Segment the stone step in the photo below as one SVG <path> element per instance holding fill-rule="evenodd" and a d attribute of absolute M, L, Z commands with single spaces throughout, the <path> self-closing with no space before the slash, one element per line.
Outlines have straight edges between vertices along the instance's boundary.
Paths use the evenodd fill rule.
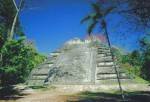
<path fill-rule="evenodd" d="M 55 55 L 51 54 L 49 56 L 48 54 L 47 60 L 51 60 L 53 58 L 57 58 L 55 57 L 59 55 Z"/>
<path fill-rule="evenodd" d="M 97 52 L 101 52 L 110 53 L 110 50 L 107 50 L 103 49 L 105 50 L 99 49 L 98 48 Z"/>
<path fill-rule="evenodd" d="M 97 61 L 97 63 L 104 62 L 113 62 L 113 59 L 107 58 L 98 58 Z"/>
<path fill-rule="evenodd" d="M 106 54 L 97 54 L 97 57 L 106 57 Z"/>
<path fill-rule="evenodd" d="M 117 74 L 115 73 L 98 73 L 97 76 L 97 78 L 95 79 L 100 80 L 104 80 L 113 79 L 117 79 Z M 119 78 L 122 79 L 128 79 L 128 78 L 125 73 L 119 73 Z"/>
<path fill-rule="evenodd" d="M 113 67 L 115 65 L 107 65 L 97 64 L 97 67 Z"/>
<path fill-rule="evenodd" d="M 109 66 L 106 70 L 106 68 L 104 69 L 100 68 L 102 69 L 97 69 L 97 73 L 116 73 L 115 69 L 113 68 L 109 68 Z M 124 71 L 118 70 L 119 72 L 123 72 Z"/>
<path fill-rule="evenodd" d="M 48 60 L 43 63 L 45 64 L 54 64 L 56 60 L 52 59 L 50 60 Z"/>
<path fill-rule="evenodd" d="M 109 67 L 103 67 L 95 69 L 97 70 L 97 73 L 116 73 L 114 66 L 113 68 Z M 121 73 L 125 71 L 124 70 L 120 68 L 117 68 L 117 71 Z"/>
<path fill-rule="evenodd" d="M 111 53 L 97 53 L 97 55 L 98 57 L 103 56 L 112 56 Z"/>
<path fill-rule="evenodd" d="M 99 47 L 96 49 L 101 50 L 111 50 L 109 48 L 105 47 Z"/>
<path fill-rule="evenodd" d="M 53 65 L 51 64 L 46 64 L 44 63 L 42 64 L 38 66 L 37 65 L 37 69 L 45 68 L 49 68 L 49 66 Z"/>
<path fill-rule="evenodd" d="M 103 55 L 98 56 L 97 54 L 97 59 L 112 59 L 112 56 L 103 56 L 105 55 L 101 56 Z"/>
<path fill-rule="evenodd" d="M 96 74 L 103 74 L 101 75 L 106 74 L 116 74 L 116 73 L 115 69 L 109 69 L 107 70 L 97 70 Z M 117 70 L 119 74 L 121 74 L 125 72 L 121 70 Z"/>
<path fill-rule="evenodd" d="M 42 70 L 47 70 L 51 68 L 49 67 L 39 67 L 34 70 L 39 70 L 37 71 Z"/>
<path fill-rule="evenodd" d="M 61 52 L 57 51 L 50 53 L 51 54 L 49 55 L 54 57 L 60 55 Z"/>
<path fill-rule="evenodd" d="M 55 59 L 60 55 L 50 55 L 48 59 L 46 60 L 50 61 Z"/>
<path fill-rule="evenodd" d="M 55 63 L 51 61 L 55 61 L 53 57 L 52 59 L 48 60 L 47 60 L 42 64 L 37 67 L 37 68 L 32 70 L 30 78 L 28 81 L 28 84 L 31 85 L 43 85 L 45 80 L 47 77 L 49 73 L 49 71 L 54 64 Z"/>
<path fill-rule="evenodd" d="M 97 58 L 106 57 L 113 57 L 111 55 L 105 54 L 97 54 L 96 56 Z"/>
<path fill-rule="evenodd" d="M 96 82 L 94 83 L 102 85 L 104 84 L 105 85 L 110 85 L 117 84 L 118 86 L 118 79 L 111 79 L 107 80 L 96 80 Z M 127 79 L 120 79 L 121 83 L 122 84 L 135 83 L 135 81 L 129 78 Z"/>
<path fill-rule="evenodd" d="M 96 67 L 100 69 L 104 69 L 107 68 L 105 69 L 110 68 L 116 68 L 114 67 L 121 69 L 118 65 L 114 66 L 115 65 L 100 65 Z"/>
<path fill-rule="evenodd" d="M 49 72 L 50 68 L 43 68 L 39 69 L 36 69 L 36 70 L 31 73 L 33 74 L 47 74 Z"/>
<path fill-rule="evenodd" d="M 110 55 L 112 54 L 109 52 L 97 52 L 97 54 L 101 54 Z"/>
<path fill-rule="evenodd" d="M 43 80 L 41 79 L 45 80 L 47 77 L 47 75 L 34 75 L 36 74 L 32 75 L 32 79 L 31 77 L 32 81 L 34 79 L 40 79 Z"/>
<path fill-rule="evenodd" d="M 97 63 L 97 66 L 110 66 L 108 65 L 113 66 L 114 64 L 114 62 L 110 61 L 112 62 L 101 62 Z"/>
<path fill-rule="evenodd" d="M 100 50 L 110 50 L 110 48 L 105 46 L 98 46 L 97 49 Z"/>
<path fill-rule="evenodd" d="M 51 55 L 52 60 L 53 59 L 56 59 L 59 55 Z"/>
<path fill-rule="evenodd" d="M 44 81 L 46 80 L 30 80 L 26 83 L 30 86 L 40 86 L 44 85 Z"/>

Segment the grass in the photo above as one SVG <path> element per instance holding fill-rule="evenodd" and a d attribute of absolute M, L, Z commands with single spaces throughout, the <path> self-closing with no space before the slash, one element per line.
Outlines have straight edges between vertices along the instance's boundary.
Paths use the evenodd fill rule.
<path fill-rule="evenodd" d="M 137 91 L 133 92 L 125 92 L 125 100 L 122 100 L 121 94 L 118 92 L 113 93 L 109 92 L 111 93 L 106 92 L 108 93 L 104 92 L 94 92 L 84 91 L 86 92 L 82 92 L 75 95 L 73 95 L 69 97 L 67 102 L 125 102 L 123 101 L 128 102 L 150 102 L 150 92 L 146 91 L 148 92 L 144 91 L 146 92 L 142 91 L 136 92 Z"/>
<path fill-rule="evenodd" d="M 136 76 L 134 80 L 138 83 L 145 84 L 149 84 L 149 82 L 145 80 L 140 77 Z"/>

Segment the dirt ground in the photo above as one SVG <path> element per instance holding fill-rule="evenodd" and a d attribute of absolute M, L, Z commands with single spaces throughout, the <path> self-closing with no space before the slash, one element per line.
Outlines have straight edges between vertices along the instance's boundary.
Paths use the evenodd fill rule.
<path fill-rule="evenodd" d="M 119 90 L 117 86 L 108 86 L 90 85 L 58 85 L 54 86 L 51 86 L 47 88 L 38 88 L 34 89 L 30 88 L 25 88 L 22 86 L 17 86 L 18 89 L 22 90 L 20 93 L 12 96 L 6 96 L 5 98 L 1 98 L 0 101 L 1 102 L 122 102 L 122 99 L 120 93 L 119 95 Z M 123 87 L 125 95 L 126 101 L 124 102 L 150 102 L 150 86 L 148 85 L 127 85 Z"/>

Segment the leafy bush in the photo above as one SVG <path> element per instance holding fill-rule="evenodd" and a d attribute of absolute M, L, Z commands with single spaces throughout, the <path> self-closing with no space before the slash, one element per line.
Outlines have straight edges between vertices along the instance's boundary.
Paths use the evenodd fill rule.
<path fill-rule="evenodd" d="M 121 67 L 127 69 L 125 70 L 128 75 L 133 78 L 137 77 L 135 76 L 140 76 L 141 72 L 141 67 L 137 66 L 132 66 L 132 65 L 128 63 L 123 63 L 125 64 L 121 64 Z"/>
<path fill-rule="evenodd" d="M 143 59 L 142 63 L 141 76 L 145 79 L 149 81 L 150 81 L 150 34 L 148 34 L 144 36 L 140 41 L 140 43 L 142 51 L 142 59 Z"/>
<path fill-rule="evenodd" d="M 42 62 L 45 58 L 43 55 L 38 54 L 34 47 L 31 45 L 23 43 L 26 41 L 23 39 L 18 39 L 20 40 L 15 40 L 7 41 L 3 46 L 0 51 L 1 52 L 0 71 L 0 84 L 3 86 L 10 85 L 22 82 L 24 82 L 32 69 L 38 64 Z"/>
<path fill-rule="evenodd" d="M 141 71 L 141 76 L 145 79 L 149 81 L 150 81 L 150 50 L 147 50 L 144 54 L 144 59 Z"/>

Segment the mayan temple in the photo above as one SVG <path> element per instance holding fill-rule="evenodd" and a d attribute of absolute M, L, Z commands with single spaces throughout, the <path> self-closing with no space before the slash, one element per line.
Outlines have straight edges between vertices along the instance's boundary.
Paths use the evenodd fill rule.
<path fill-rule="evenodd" d="M 99 39 L 95 38 L 92 40 L 81 40 L 77 38 L 74 39 L 67 42 L 59 49 L 49 55 L 46 61 L 33 70 L 32 71 L 28 81 L 29 86 L 30 85 L 42 85 L 53 84 L 72 85 L 77 84 L 75 85 L 88 84 L 101 84 L 106 82 L 110 82 L 110 84 L 113 82 L 117 82 L 117 74 L 115 69 L 115 65 L 118 71 L 119 78 L 121 81 L 125 81 L 129 79 L 129 78 L 124 72 L 122 67 L 121 69 L 117 63 L 113 61 L 110 49 L 107 44 L 101 42 Z"/>

